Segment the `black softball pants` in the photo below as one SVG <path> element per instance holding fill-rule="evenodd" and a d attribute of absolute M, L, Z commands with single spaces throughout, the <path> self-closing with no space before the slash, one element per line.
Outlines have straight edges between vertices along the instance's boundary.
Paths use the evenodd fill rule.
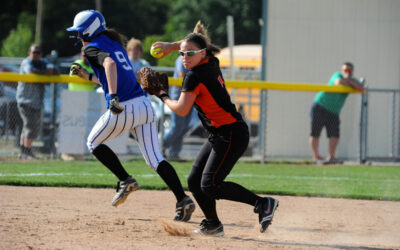
<path fill-rule="evenodd" d="M 193 165 L 188 178 L 188 186 L 193 195 L 204 214 L 206 219 L 215 220 L 219 220 L 216 211 L 216 199 L 225 199 L 245 203 L 254 206 L 256 202 L 260 197 L 238 184 L 224 181 L 232 169 L 235 164 L 245 151 L 249 142 L 249 134 L 247 124 L 243 122 L 237 122 L 237 123 L 225 126 L 221 129 L 219 129 L 218 134 L 211 135 L 206 143 L 202 147 Z"/>

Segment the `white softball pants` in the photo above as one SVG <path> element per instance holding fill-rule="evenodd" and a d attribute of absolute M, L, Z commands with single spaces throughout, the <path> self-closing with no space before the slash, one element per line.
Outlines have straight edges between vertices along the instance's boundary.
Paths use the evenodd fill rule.
<path fill-rule="evenodd" d="M 149 99 L 145 96 L 142 96 L 120 103 L 120 107 L 124 107 L 124 111 L 120 115 L 115 115 L 109 110 L 101 116 L 92 129 L 87 139 L 87 145 L 91 153 L 99 145 L 111 140 L 126 131 L 130 131 L 134 137 L 140 148 L 142 154 L 146 162 L 152 169 L 156 171 L 158 166 L 164 159 L 161 153 L 159 143 L 156 123 L 157 119 L 154 108 L 153 108 Z"/>

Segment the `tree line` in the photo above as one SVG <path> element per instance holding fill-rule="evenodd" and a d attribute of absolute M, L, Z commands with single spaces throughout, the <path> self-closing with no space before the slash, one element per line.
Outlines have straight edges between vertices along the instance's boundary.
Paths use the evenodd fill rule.
<path fill-rule="evenodd" d="M 105 17 L 108 28 L 113 28 L 125 35 L 128 39 L 132 37 L 142 40 L 144 48 L 144 53 L 143 57 L 153 65 L 172 66 L 177 54 L 173 54 L 162 60 L 153 59 L 148 52 L 152 43 L 156 41 L 172 41 L 181 39 L 192 30 L 198 20 L 202 20 L 208 29 L 208 34 L 214 44 L 224 48 L 227 44 L 226 16 L 231 15 L 234 19 L 234 26 L 235 44 L 259 44 L 261 31 L 259 23 L 262 13 L 261 7 L 262 0 L 177 0 L 173 1 L 165 0 L 101 0 L 101 12 Z M 73 25 L 73 18 L 79 11 L 87 9 L 95 9 L 95 0 L 77 1 L 78 0 L 60 1 L 43 0 L 42 29 L 41 43 L 44 53 L 48 54 L 52 50 L 56 50 L 61 58 L 79 54 L 80 46 L 73 46 L 76 40 L 68 38 L 70 34 L 65 29 Z M 11 57 L 25 57 L 30 44 L 34 43 L 37 0 L 21 0 L 17 1 L 6 1 L 0 11 L 0 22 L 2 26 L 0 36 L 0 55 Z"/>

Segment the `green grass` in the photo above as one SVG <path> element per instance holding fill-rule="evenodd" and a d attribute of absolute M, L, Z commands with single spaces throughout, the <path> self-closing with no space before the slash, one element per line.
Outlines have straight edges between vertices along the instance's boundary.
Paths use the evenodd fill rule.
<path fill-rule="evenodd" d="M 252 163 L 244 163 L 240 162 L 233 169 L 227 180 L 236 182 L 257 193 L 264 194 L 272 194 L 302 196 L 336 197 L 362 199 L 391 200 L 400 201 L 400 167 L 378 166 L 308 166 L 284 164 L 268 164 L 264 165 Z M 43 161 L 39 162 L 0 162 L 0 185 L 15 185 L 73 187 L 115 187 L 117 180 L 109 170 L 96 161 L 77 161 L 73 162 L 53 161 Z M 154 171 L 146 166 L 145 162 L 140 159 L 123 163 L 129 173 L 137 179 L 142 189 L 167 189 L 166 185 Z M 179 163 L 173 163 L 185 189 L 187 189 L 187 176 L 190 172 L 191 162 Z"/>

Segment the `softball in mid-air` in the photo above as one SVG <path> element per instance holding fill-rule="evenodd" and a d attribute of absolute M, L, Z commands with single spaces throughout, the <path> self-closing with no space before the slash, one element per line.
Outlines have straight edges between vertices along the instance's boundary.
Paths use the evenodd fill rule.
<path fill-rule="evenodd" d="M 151 47 L 150 52 L 151 55 L 156 58 L 160 58 L 165 54 L 163 53 L 156 54 L 157 51 L 161 50 L 161 48 L 157 48 Z"/>

